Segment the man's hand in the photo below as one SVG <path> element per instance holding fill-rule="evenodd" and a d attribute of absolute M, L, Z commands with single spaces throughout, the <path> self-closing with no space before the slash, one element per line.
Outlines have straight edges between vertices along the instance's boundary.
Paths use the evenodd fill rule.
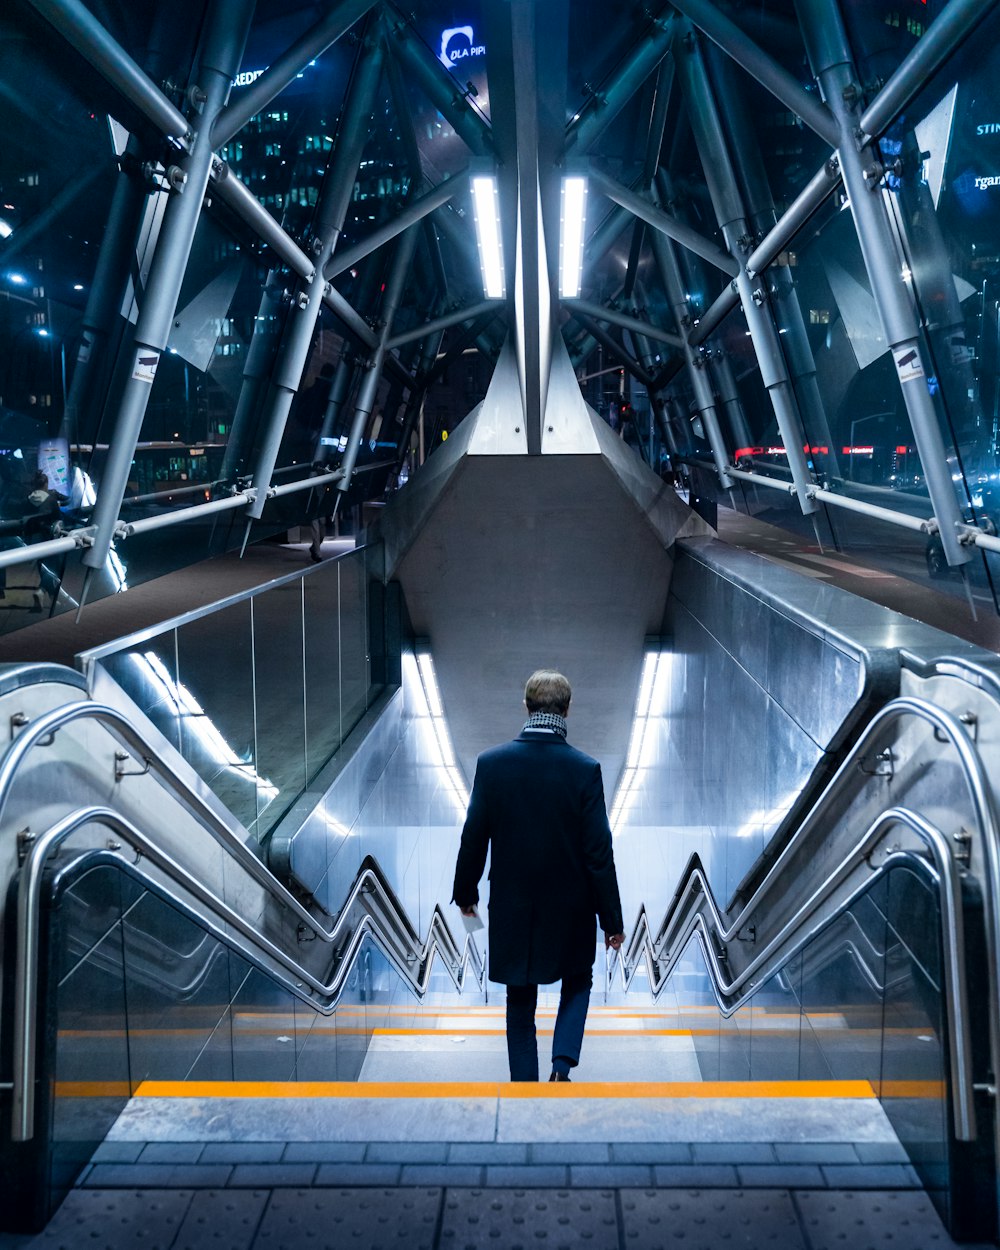
<path fill-rule="evenodd" d="M 625 938 L 624 933 L 610 934 L 605 932 L 605 940 L 606 948 L 610 948 L 619 951 L 624 942 Z"/>
<path fill-rule="evenodd" d="M 472 906 L 460 908 L 461 914 L 465 916 L 476 916 L 476 906 L 472 904 Z"/>

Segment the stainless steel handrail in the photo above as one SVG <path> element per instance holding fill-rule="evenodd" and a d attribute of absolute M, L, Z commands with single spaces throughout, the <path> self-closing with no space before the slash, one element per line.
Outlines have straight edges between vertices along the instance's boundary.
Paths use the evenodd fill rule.
<path fill-rule="evenodd" d="M 872 850 L 860 851 L 882 819 L 890 817 L 909 826 L 948 869 L 938 868 L 942 890 L 954 891 L 954 850 L 943 834 L 923 818 L 896 807 L 881 816 L 839 866 L 782 927 L 762 953 L 730 984 L 723 979 L 722 963 L 709 934 L 723 944 L 733 941 L 772 891 L 805 840 L 823 824 L 861 760 L 871 753 L 873 743 L 889 725 L 910 715 L 923 721 L 955 748 L 972 804 L 985 878 L 981 883 L 985 915 L 990 1007 L 990 1046 L 992 1071 L 1000 1071 L 1000 849 L 997 817 L 984 764 L 961 721 L 950 713 L 914 696 L 902 696 L 885 705 L 875 716 L 758 887 L 733 920 L 728 921 L 716 903 L 697 856 L 692 857 L 654 942 L 649 936 L 648 920 L 643 908 L 620 960 L 610 957 L 606 974 L 608 986 L 619 962 L 630 984 L 640 959 L 646 967 L 652 988 L 658 983 L 660 950 L 671 948 L 670 967 L 676 962 L 676 951 L 697 935 L 713 977 L 713 987 L 722 1009 L 721 994 L 736 994 L 745 983 L 748 992 L 725 1012 L 735 1010 L 756 987 L 750 979 L 764 967 L 790 932 L 847 878 L 849 857 L 854 856 L 855 868 Z M 975 1132 L 969 1043 L 964 1029 L 965 1001 L 949 1001 L 949 1020 L 957 1020 L 951 1062 L 959 1064 L 955 1103 L 956 1133 Z M 956 990 L 964 984 L 951 963 L 948 974 Z M 630 973 L 626 966 L 630 957 L 635 961 Z M 1000 1143 L 1000 1116 L 996 1128 Z M 782 965 L 768 968 L 769 975 Z"/>
<path fill-rule="evenodd" d="M 204 885 L 140 829 L 110 808 L 91 806 L 69 814 L 31 844 L 22 869 L 17 895 L 13 1065 L 13 1140 L 26 1141 L 33 1136 L 38 973 L 42 879 L 45 865 L 66 839 L 85 826 L 98 824 L 112 831 L 213 914 L 214 919 L 199 914 L 199 922 L 213 936 L 261 967 L 287 990 L 323 1014 L 334 1012 L 365 937 L 373 940 L 399 974 L 420 997 L 426 992 L 435 955 L 439 954 L 457 991 L 463 990 L 470 966 L 477 986 L 485 988 L 485 965 L 471 935 L 460 950 L 438 905 L 434 909 L 424 942 L 410 939 L 414 931 L 376 862 L 370 856 L 363 862 L 331 932 L 336 946 L 332 978 L 320 981 Z M 287 971 L 288 977 L 263 962 L 263 955 Z M 176 902 L 185 907 L 185 900 L 165 891 Z M 234 938 L 227 926 L 244 938 Z"/>

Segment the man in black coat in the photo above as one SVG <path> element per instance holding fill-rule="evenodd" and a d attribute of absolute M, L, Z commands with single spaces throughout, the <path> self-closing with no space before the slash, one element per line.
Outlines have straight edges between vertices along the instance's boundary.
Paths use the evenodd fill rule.
<path fill-rule="evenodd" d="M 559 673 L 542 669 L 527 680 L 525 702 L 529 717 L 518 739 L 480 755 L 457 863 L 452 897 L 465 915 L 473 915 L 488 849 L 492 846 L 489 915 L 489 978 L 507 986 L 507 1042 L 512 1081 L 538 1081 L 539 1075 L 535 1023 L 538 984 L 563 982 L 553 1040 L 551 1081 L 568 1081 L 570 1069 L 578 1064 L 590 994 L 596 950 L 595 914 L 605 934 L 605 944 L 618 950 L 623 940 L 623 920 L 599 763 L 566 743 L 566 722 L 571 696 L 570 683 Z"/>

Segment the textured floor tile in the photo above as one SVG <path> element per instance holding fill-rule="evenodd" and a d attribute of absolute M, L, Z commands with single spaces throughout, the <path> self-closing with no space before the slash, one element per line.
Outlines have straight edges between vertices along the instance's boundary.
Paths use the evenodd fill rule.
<path fill-rule="evenodd" d="M 848 1243 L 852 1250 L 868 1250 L 875 1247 L 892 1246 L 893 1250 L 928 1250 L 954 1246 L 928 1196 L 921 1192 L 800 1192 L 792 1197 L 800 1211 L 811 1250 L 842 1250 Z"/>
<path fill-rule="evenodd" d="M 644 1250 L 673 1250 L 680 1245 L 686 1250 L 717 1250 L 721 1246 L 782 1250 L 807 1250 L 789 1195 L 780 1192 L 756 1191 L 642 1190 L 623 1192 L 621 1198 L 624 1246 Z"/>
<path fill-rule="evenodd" d="M 158 1193 L 122 1190 L 103 1191 L 76 1190 L 70 1193 L 45 1230 L 35 1240 L 36 1245 L 61 1250 L 77 1250 L 83 1245 L 96 1250 L 132 1250 L 143 1246 L 147 1250 L 165 1250 L 172 1245 L 191 1204 L 192 1192 L 180 1190 Z"/>
<path fill-rule="evenodd" d="M 122 1142 L 104 1141 L 97 1148 L 91 1158 L 92 1163 L 132 1163 L 136 1162 L 141 1152 L 147 1144 L 143 1142 Z"/>
<path fill-rule="evenodd" d="M 454 1189 L 446 1192 L 439 1244 L 443 1250 L 477 1250 L 481 1247 L 501 1247 L 505 1250 L 523 1250 L 543 1244 L 560 1250 L 586 1246 L 590 1250 L 619 1250 L 619 1236 L 614 1196 L 611 1191 L 562 1190 L 534 1192 L 529 1189 Z"/>
<path fill-rule="evenodd" d="M 904 1146 L 898 1141 L 892 1142 L 859 1142 L 853 1147 L 862 1163 L 893 1163 L 906 1164 L 910 1159 Z"/>
<path fill-rule="evenodd" d="M 206 1190 L 195 1193 L 172 1250 L 249 1250 L 255 1238 L 269 1195 L 267 1191 L 242 1191 L 238 1194 L 222 1190 Z"/>
<path fill-rule="evenodd" d="M 307 1245 L 318 1250 L 389 1250 L 432 1250 L 441 1199 L 441 1191 L 432 1189 L 313 1189 L 304 1191 L 282 1190 L 273 1193 L 261 1223 L 254 1250 L 298 1250 Z"/>

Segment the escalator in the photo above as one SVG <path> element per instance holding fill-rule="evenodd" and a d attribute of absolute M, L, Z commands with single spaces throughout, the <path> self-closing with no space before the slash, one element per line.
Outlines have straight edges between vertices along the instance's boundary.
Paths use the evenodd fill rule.
<path fill-rule="evenodd" d="M 691 1045 L 705 1080 L 859 1078 L 869 1082 L 955 1236 L 992 1236 L 995 1225 L 998 850 L 994 756 L 1000 741 L 1000 689 L 995 658 L 942 650 L 942 636 L 909 624 L 895 646 L 872 647 L 871 617 L 864 646 L 826 619 L 808 630 L 786 582 L 752 593 L 755 629 L 746 628 L 749 579 L 740 557 L 697 541 L 677 549 L 671 639 L 647 639 L 622 779 L 612 805 L 623 900 L 637 917 L 621 957 L 605 968 L 606 1010 L 667 1001 L 699 1014 Z M 0 708 L 14 739 L 0 762 L 0 811 L 6 892 L 2 1054 L 4 1167 L 22 1197 L 10 1218 L 21 1228 L 41 1225 L 142 1080 L 357 1080 L 373 1033 L 417 1008 L 484 1004 L 482 952 L 452 929 L 443 911 L 465 796 L 429 649 L 419 642 L 399 655 L 399 683 L 380 692 L 341 748 L 336 768 L 297 797 L 265 841 L 250 835 L 153 723 L 110 679 L 36 665 L 0 674 Z M 719 665 L 727 621 L 738 620 L 739 669 L 757 688 L 772 726 L 776 704 L 821 707 L 829 747 L 781 759 L 773 731 L 762 758 L 777 759 L 766 812 L 746 775 L 728 832 L 709 822 L 710 793 L 696 812 L 683 788 L 709 790 L 703 778 L 685 782 L 712 735 L 680 732 L 681 707 L 709 717 L 709 704 L 692 698 L 694 662 Z M 809 657 L 816 677 L 808 691 L 781 688 L 781 672 Z M 855 673 L 850 698 L 830 710 L 845 664 Z M 786 643 L 780 666 L 772 650 L 778 604 Z M 698 652 L 694 622 L 713 623 L 711 645 Z M 827 651 L 840 679 L 822 696 Z M 904 628 L 888 614 L 882 642 Z M 772 664 L 767 685 L 753 646 Z"/>

